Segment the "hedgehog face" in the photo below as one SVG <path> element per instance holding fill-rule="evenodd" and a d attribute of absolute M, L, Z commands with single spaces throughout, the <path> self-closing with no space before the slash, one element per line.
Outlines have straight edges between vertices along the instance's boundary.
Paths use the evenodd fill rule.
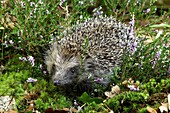
<path fill-rule="evenodd" d="M 66 85 L 74 83 L 77 78 L 79 74 L 80 67 L 79 66 L 79 61 L 74 57 L 67 59 L 62 58 L 60 61 L 61 62 L 56 62 L 52 65 L 51 72 L 51 76 L 53 77 L 51 77 L 54 83 L 58 85 Z M 65 61 L 62 61 L 63 60 Z"/>
<path fill-rule="evenodd" d="M 58 85 L 64 85 L 73 84 L 77 79 L 80 72 L 80 61 L 78 57 L 77 56 L 76 52 L 71 51 L 67 48 L 62 48 L 62 46 L 61 46 L 56 43 L 54 43 L 53 48 L 50 49 L 47 53 L 47 54 L 45 62 L 47 66 L 47 69 L 49 73 L 51 76 L 53 82 Z"/>

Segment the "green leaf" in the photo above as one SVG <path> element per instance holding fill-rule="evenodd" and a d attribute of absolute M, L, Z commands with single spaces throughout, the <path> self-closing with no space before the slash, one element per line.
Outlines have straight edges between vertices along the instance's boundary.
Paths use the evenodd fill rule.
<path fill-rule="evenodd" d="M 169 29 L 170 25 L 162 23 L 163 24 L 158 24 L 152 25 L 149 27 L 155 28 L 159 28 L 168 27 Z"/>
<path fill-rule="evenodd" d="M 0 27 L 1 30 L 6 29 L 4 27 Z"/>
<path fill-rule="evenodd" d="M 85 92 L 78 98 L 79 100 L 80 101 L 84 103 L 89 103 L 94 102 L 98 104 L 103 102 L 103 99 L 96 97 L 92 98 Z"/>

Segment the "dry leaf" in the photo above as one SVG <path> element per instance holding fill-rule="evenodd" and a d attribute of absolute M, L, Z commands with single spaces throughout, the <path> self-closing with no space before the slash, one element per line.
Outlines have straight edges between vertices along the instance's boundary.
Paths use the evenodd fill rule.
<path fill-rule="evenodd" d="M 144 43 L 147 44 L 154 42 L 152 41 L 154 40 L 150 38 L 150 39 L 145 40 Z"/>
<path fill-rule="evenodd" d="M 162 103 L 162 104 L 159 108 L 160 112 L 163 113 L 168 113 L 168 103 Z"/>
<path fill-rule="evenodd" d="M 168 107 L 170 111 L 170 94 L 168 94 Z"/>
<path fill-rule="evenodd" d="M 12 29 L 15 27 L 13 22 L 9 22 L 11 23 L 8 23 L 8 26 Z"/>
<path fill-rule="evenodd" d="M 125 79 L 122 83 L 123 85 L 127 85 L 128 83 L 127 79 L 126 81 Z"/>
<path fill-rule="evenodd" d="M 150 113 L 156 113 L 158 112 L 154 109 L 148 106 L 147 107 L 147 111 Z"/>
<path fill-rule="evenodd" d="M 6 113 L 19 113 L 17 111 L 11 110 L 9 111 L 3 112 Z"/>
<path fill-rule="evenodd" d="M 111 90 L 111 93 L 117 94 L 120 93 L 120 89 L 118 85 L 114 86 L 113 86 Z"/>
<path fill-rule="evenodd" d="M 111 98 L 115 96 L 115 95 L 120 93 L 120 89 L 118 85 L 114 86 L 112 86 L 112 88 L 110 92 L 108 91 L 105 92 L 105 95 L 109 98 Z"/>
<path fill-rule="evenodd" d="M 110 92 L 105 92 L 105 95 L 110 98 L 114 97 L 116 95 Z"/>

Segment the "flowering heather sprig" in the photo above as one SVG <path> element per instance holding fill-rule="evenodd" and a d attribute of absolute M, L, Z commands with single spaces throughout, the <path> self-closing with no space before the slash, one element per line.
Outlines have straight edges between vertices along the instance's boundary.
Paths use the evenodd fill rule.
<path fill-rule="evenodd" d="M 137 51 L 137 47 L 138 45 L 136 41 L 131 45 L 131 48 L 130 48 L 133 54 L 134 52 L 135 54 L 136 49 Z"/>
<path fill-rule="evenodd" d="M 11 39 L 9 42 L 12 46 L 14 43 Z"/>
<path fill-rule="evenodd" d="M 10 42 L 6 41 L 2 44 L 6 46 L 4 47 L 9 47 L 7 46 L 12 45 L 14 44 L 13 40 L 9 40 L 9 41 Z"/>
<path fill-rule="evenodd" d="M 43 72 L 45 76 L 47 72 L 44 70 L 43 69 L 42 63 L 41 65 L 40 63 L 40 68 Z"/>
<path fill-rule="evenodd" d="M 35 61 L 34 57 L 30 56 L 28 56 L 28 60 L 29 60 L 33 68 L 34 64 L 35 66 L 34 61 Z"/>
<path fill-rule="evenodd" d="M 35 3 L 34 2 L 30 2 L 30 6 L 33 7 L 35 6 Z"/>
<path fill-rule="evenodd" d="M 134 31 L 135 27 L 134 29 L 135 25 L 135 16 L 133 12 L 131 20 L 129 23 L 130 25 L 130 36 L 132 39 L 136 39 L 134 38 L 135 36 L 134 37 L 135 34 L 135 29 Z M 132 42 L 134 43 L 129 43 L 130 48 L 133 54 L 137 49 L 137 47 L 138 45 L 136 41 Z"/>
<path fill-rule="evenodd" d="M 105 79 L 101 78 L 97 78 L 93 81 L 99 83 L 97 82 L 101 82 Z"/>
<path fill-rule="evenodd" d="M 149 8 L 144 11 L 145 13 L 146 14 L 150 12 L 150 8 Z"/>
<path fill-rule="evenodd" d="M 128 85 L 128 88 L 133 91 L 139 91 L 139 87 L 135 87 L 134 85 Z"/>
<path fill-rule="evenodd" d="M 30 56 L 26 57 L 28 58 L 24 57 L 19 57 L 20 60 L 25 61 L 29 61 L 31 63 L 32 67 L 36 64 L 34 63 L 35 61 L 34 57 Z"/>
<path fill-rule="evenodd" d="M 78 104 L 76 100 L 74 100 L 74 105 L 77 106 L 78 106 Z"/>
<path fill-rule="evenodd" d="M 157 52 L 154 59 L 153 58 L 152 64 L 153 64 L 152 68 L 154 68 L 157 62 L 160 57 L 161 53 L 161 50 Z"/>
<path fill-rule="evenodd" d="M 8 42 L 6 41 L 2 44 L 6 46 L 4 47 L 8 47 Z"/>
<path fill-rule="evenodd" d="M 129 23 L 130 25 L 130 33 L 134 38 L 134 32 L 135 20 L 135 16 L 133 12 L 131 20 Z"/>

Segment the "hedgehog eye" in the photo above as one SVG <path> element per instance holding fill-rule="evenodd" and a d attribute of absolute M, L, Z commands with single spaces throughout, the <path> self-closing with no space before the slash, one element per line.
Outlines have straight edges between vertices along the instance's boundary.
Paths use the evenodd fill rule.
<path fill-rule="evenodd" d="M 73 75 L 71 76 L 73 77 L 77 76 L 78 72 L 78 70 L 79 70 L 77 66 L 76 67 L 70 68 L 69 71 L 69 75 Z"/>
<path fill-rule="evenodd" d="M 75 72 L 75 68 L 71 68 L 70 71 L 73 75 Z"/>

